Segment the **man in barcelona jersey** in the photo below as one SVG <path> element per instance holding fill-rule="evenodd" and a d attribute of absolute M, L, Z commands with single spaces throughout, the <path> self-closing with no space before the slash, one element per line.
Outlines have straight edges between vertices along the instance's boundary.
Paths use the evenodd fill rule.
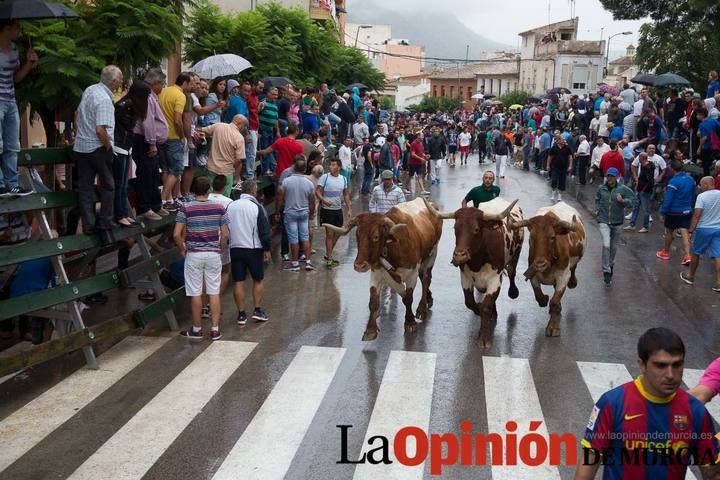
<path fill-rule="evenodd" d="M 653 328 L 643 333 L 638 343 L 638 363 L 642 374 L 634 380 L 604 393 L 593 409 L 582 442 L 584 452 L 574 480 L 594 479 L 600 465 L 604 468 L 603 480 L 685 480 L 687 465 L 699 465 L 703 479 L 720 479 L 720 466 L 716 463 L 718 456 L 718 441 L 711 417 L 701 402 L 681 389 L 685 352 L 683 341 L 676 333 L 665 328 Z"/>

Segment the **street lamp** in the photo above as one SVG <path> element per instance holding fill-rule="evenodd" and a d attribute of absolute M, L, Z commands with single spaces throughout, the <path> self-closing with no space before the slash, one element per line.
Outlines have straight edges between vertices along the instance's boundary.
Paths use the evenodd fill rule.
<path fill-rule="evenodd" d="M 358 25 L 356 32 L 354 47 L 356 48 L 357 46 L 359 33 L 360 29 L 365 29 L 372 28 L 372 25 Z"/>
<path fill-rule="evenodd" d="M 607 41 L 607 47 L 605 63 L 604 76 L 607 76 L 608 72 L 609 56 L 610 40 L 613 38 L 617 36 L 624 35 L 632 35 L 633 32 L 623 32 L 619 33 L 609 36 L 609 37 Z"/>

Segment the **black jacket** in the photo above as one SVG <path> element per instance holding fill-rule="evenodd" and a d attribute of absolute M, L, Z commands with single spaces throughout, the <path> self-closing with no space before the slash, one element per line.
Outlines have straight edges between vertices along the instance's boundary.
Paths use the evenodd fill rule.
<path fill-rule="evenodd" d="M 137 122 L 129 100 L 124 100 L 119 102 L 115 106 L 115 112 L 114 145 L 127 151 L 133 146 L 134 134 L 133 130 Z"/>
<path fill-rule="evenodd" d="M 445 138 L 441 135 L 436 136 L 432 134 L 429 138 L 427 146 L 428 146 L 428 152 L 431 159 L 439 159 L 445 156 L 446 149 Z"/>

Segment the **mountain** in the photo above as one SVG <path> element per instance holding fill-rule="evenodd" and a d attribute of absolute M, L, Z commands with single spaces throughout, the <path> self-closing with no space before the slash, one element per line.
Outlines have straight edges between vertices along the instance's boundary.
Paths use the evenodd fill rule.
<path fill-rule="evenodd" d="M 388 9 L 374 0 L 350 0 L 348 4 L 348 9 L 347 21 L 351 23 L 370 24 L 392 24 L 392 37 L 397 38 L 407 38 L 411 44 L 424 45 L 427 57 L 451 58 L 464 59 L 466 55 L 466 45 L 469 45 L 469 59 L 478 58 L 481 52 L 500 50 L 510 50 L 511 46 L 492 41 L 479 35 L 462 24 L 454 14 L 447 12 L 415 8 L 410 11 L 399 12 Z M 427 63 L 433 63 L 431 59 Z"/>

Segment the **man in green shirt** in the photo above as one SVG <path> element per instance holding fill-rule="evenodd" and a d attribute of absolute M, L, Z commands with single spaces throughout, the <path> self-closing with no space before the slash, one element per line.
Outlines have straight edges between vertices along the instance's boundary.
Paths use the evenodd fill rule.
<path fill-rule="evenodd" d="M 462 202 L 462 207 L 465 208 L 468 206 L 468 202 L 472 201 L 475 208 L 477 208 L 480 203 L 490 201 L 500 196 L 500 188 L 494 184 L 495 176 L 494 172 L 487 170 L 483 176 L 483 184 L 470 190 Z"/>

